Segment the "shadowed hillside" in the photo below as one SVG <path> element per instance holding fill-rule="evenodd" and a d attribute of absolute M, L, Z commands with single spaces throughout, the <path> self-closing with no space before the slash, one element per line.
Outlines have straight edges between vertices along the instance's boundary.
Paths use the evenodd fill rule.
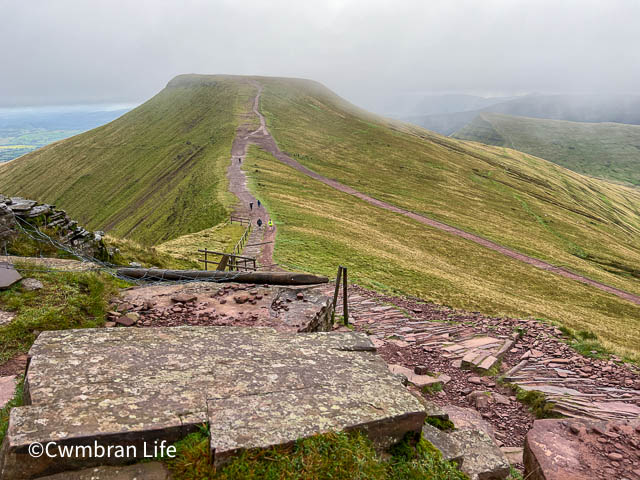
<path fill-rule="evenodd" d="M 488 113 L 479 114 L 471 123 L 452 135 L 456 138 L 475 141 L 491 145 L 505 146 L 541 157 L 577 172 L 615 181 L 640 185 L 640 126 L 615 123 L 583 123 L 555 120 L 539 119 Z"/>

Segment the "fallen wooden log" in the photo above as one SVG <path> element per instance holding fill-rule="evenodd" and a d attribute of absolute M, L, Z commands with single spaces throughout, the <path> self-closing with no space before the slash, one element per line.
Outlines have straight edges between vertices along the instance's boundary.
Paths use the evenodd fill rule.
<path fill-rule="evenodd" d="M 191 281 L 195 280 L 204 281 L 229 282 L 280 285 L 307 285 L 323 283 L 328 283 L 328 277 L 302 273 L 286 272 L 230 271 L 173 270 L 137 268 L 119 268 L 116 273 L 121 277 L 154 281 Z"/>

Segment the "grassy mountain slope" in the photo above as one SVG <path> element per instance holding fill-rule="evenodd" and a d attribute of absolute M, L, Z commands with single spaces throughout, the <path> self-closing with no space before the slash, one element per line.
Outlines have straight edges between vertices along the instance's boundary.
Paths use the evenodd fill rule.
<path fill-rule="evenodd" d="M 577 282 L 540 270 L 439 230 L 427 227 L 403 216 L 374 207 L 350 195 L 339 192 L 284 165 L 262 150 L 252 147 L 243 165 L 250 179 L 250 188 L 264 202 L 277 226 L 274 261 L 285 268 L 319 273 L 334 277 L 337 264 L 348 266 L 350 281 L 376 290 L 399 294 L 407 294 L 458 308 L 495 315 L 542 318 L 574 329 L 594 332 L 605 346 L 621 354 L 640 360 L 640 314 L 638 306 Z"/>
<path fill-rule="evenodd" d="M 640 185 L 640 126 L 615 123 L 585 123 L 520 117 L 491 113 L 481 113 L 469 124 L 454 134 L 455 138 L 475 141 L 487 144 L 504 146 L 525 152 L 546 159 L 575 171 L 606 179 Z"/>
<path fill-rule="evenodd" d="M 536 257 L 568 267 L 593 278 L 636 293 L 640 292 L 640 273 L 637 266 L 640 259 L 640 191 L 585 177 L 543 160 L 516 151 L 467 143 L 431 134 L 421 129 L 379 118 L 357 109 L 319 85 L 301 81 L 265 79 L 262 106 L 270 130 L 282 149 L 310 168 L 330 178 L 334 178 L 367 194 L 459 227 Z"/>
<path fill-rule="evenodd" d="M 55 143 L 8 163 L 0 165 L 0 192 L 57 204 L 68 211 L 72 217 L 92 229 L 105 229 L 115 236 L 128 237 L 147 244 L 159 243 L 187 233 L 203 230 L 220 222 L 226 215 L 226 208 L 233 200 L 226 190 L 226 167 L 240 111 L 244 111 L 251 88 L 231 77 L 180 76 L 170 82 L 166 88 L 147 102 L 111 123 L 66 140 Z"/>

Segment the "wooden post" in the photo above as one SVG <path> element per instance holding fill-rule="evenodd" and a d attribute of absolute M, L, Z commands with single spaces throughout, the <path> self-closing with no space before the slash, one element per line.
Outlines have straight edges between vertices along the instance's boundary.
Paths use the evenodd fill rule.
<path fill-rule="evenodd" d="M 348 307 L 348 287 L 347 268 L 343 266 L 343 310 L 344 324 L 349 326 Z"/>
<path fill-rule="evenodd" d="M 208 269 L 208 263 L 207 248 L 205 247 L 204 253 L 204 257 L 205 271 L 209 270 Z"/>
<path fill-rule="evenodd" d="M 335 321 L 335 313 L 337 304 L 337 300 L 339 292 L 340 284 L 342 276 L 342 266 L 339 266 L 338 269 L 336 280 L 336 284 L 333 301 L 332 306 L 332 327 Z"/>

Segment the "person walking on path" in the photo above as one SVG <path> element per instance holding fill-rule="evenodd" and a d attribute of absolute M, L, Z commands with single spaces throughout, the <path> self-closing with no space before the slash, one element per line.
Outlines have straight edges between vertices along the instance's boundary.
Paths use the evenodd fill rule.
<path fill-rule="evenodd" d="M 257 200 L 257 205 L 259 209 L 261 206 L 261 201 L 259 200 Z"/>
<path fill-rule="evenodd" d="M 259 219 L 257 221 L 258 228 L 261 228 L 262 226 L 262 221 L 263 220 Z"/>
<path fill-rule="evenodd" d="M 249 202 L 250 210 L 252 210 L 253 206 L 253 202 Z"/>
<path fill-rule="evenodd" d="M 270 219 L 269 218 L 268 224 L 269 230 L 273 229 L 273 221 Z"/>

